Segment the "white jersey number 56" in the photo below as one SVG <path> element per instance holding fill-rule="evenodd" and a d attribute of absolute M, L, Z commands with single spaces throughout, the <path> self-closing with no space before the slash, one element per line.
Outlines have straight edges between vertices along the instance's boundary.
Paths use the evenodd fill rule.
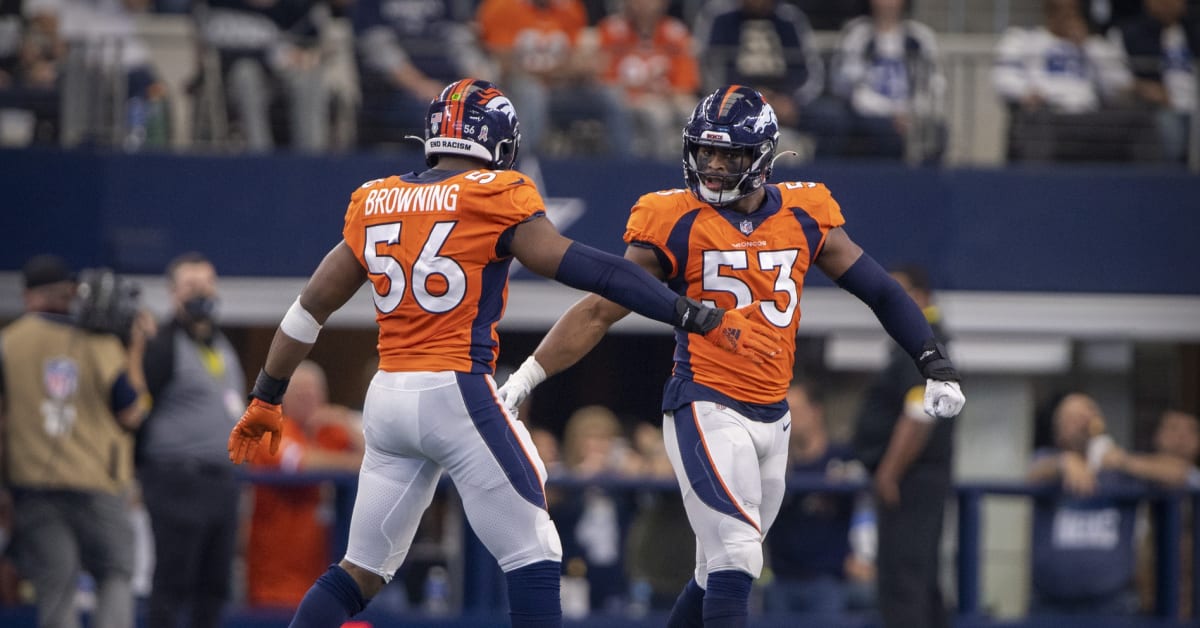
<path fill-rule="evenodd" d="M 392 312 L 403 300 L 409 276 L 412 280 L 412 294 L 419 306 L 432 313 L 445 313 L 460 304 L 466 292 L 467 280 L 465 271 L 453 258 L 438 255 L 456 225 L 456 221 L 439 222 L 434 225 L 411 269 L 405 269 L 399 259 L 388 252 L 394 248 L 399 250 L 402 221 L 367 226 L 363 255 L 369 274 L 387 276 L 390 284 L 386 292 L 381 292 L 377 283 L 372 294 L 377 309 L 384 314 Z M 428 288 L 428 280 L 435 275 L 443 278 L 446 288 L 441 294 L 432 294 Z"/>

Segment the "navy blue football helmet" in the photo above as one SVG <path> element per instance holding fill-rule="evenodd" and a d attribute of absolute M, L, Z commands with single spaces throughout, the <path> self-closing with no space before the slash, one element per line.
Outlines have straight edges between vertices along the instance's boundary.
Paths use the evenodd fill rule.
<path fill-rule="evenodd" d="M 714 206 L 729 205 L 760 188 L 769 178 L 779 139 L 779 126 L 773 109 L 756 90 L 740 85 L 728 85 L 717 90 L 703 99 L 697 106 L 683 132 L 683 162 L 686 184 L 695 195 Z M 741 167 L 723 172 L 706 172 L 709 160 L 699 154 L 703 146 L 725 150 L 740 151 L 743 158 Z"/>
<path fill-rule="evenodd" d="M 512 102 L 491 82 L 467 78 L 449 84 L 430 105 L 426 121 L 424 145 L 427 165 L 436 165 L 438 155 L 455 155 L 475 158 L 485 161 L 494 169 L 510 169 L 515 161 L 520 143 L 519 123 Z"/>

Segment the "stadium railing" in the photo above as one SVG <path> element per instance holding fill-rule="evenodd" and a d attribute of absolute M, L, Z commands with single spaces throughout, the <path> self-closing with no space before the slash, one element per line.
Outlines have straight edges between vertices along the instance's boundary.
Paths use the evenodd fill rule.
<path fill-rule="evenodd" d="M 1128 618 L 1082 616 L 1065 623 L 1061 618 L 1050 625 L 1034 615 L 1019 621 L 994 620 L 986 610 L 981 594 L 982 540 L 986 522 L 982 506 L 988 498 L 1035 498 L 1055 495 L 1058 489 L 1044 485 L 1032 485 L 1022 481 L 968 481 L 955 484 L 957 551 L 955 565 L 956 626 L 1010 626 L 1014 628 L 1046 625 L 1065 626 L 1183 626 L 1171 619 L 1179 615 L 1181 548 L 1185 508 L 1195 513 L 1200 506 L 1200 490 L 1103 490 L 1101 495 L 1119 500 L 1144 501 L 1150 505 L 1156 541 L 1155 558 L 1156 603 L 1153 615 Z M 462 614 L 469 616 L 503 613 L 501 573 L 486 550 L 465 525 L 462 562 Z M 344 546 L 357 477 L 347 473 L 286 473 L 271 471 L 252 471 L 242 476 L 249 484 L 292 485 L 328 481 L 338 488 L 338 515 L 332 532 L 334 556 L 340 556 Z M 549 480 L 547 486 L 572 491 L 595 487 L 614 492 L 678 491 L 674 479 L 557 477 Z M 863 481 L 832 482 L 819 475 L 798 474 L 788 477 L 788 492 L 854 494 L 869 488 Z M 1191 521 L 1192 565 L 1200 565 L 1200 517 Z M 1200 609 L 1200 579 L 1193 578 L 1192 607 Z M 870 625 L 869 620 L 848 618 L 847 626 Z M 629 625 L 623 617 L 619 623 L 595 625 Z M 442 488 L 450 486 L 444 477 Z M 774 625 L 755 622 L 755 626 Z"/>
<path fill-rule="evenodd" d="M 986 526 L 983 505 L 989 498 L 1018 499 L 1052 496 L 1057 489 L 1015 481 L 969 481 L 955 485 L 957 550 L 955 590 L 957 602 L 953 624 L 958 628 L 1181 628 L 1195 623 L 1173 619 L 1179 612 L 1181 540 L 1184 531 L 1192 535 L 1192 565 L 1200 564 L 1200 518 L 1192 518 L 1191 530 L 1183 530 L 1185 508 L 1195 513 L 1200 506 L 1200 491 L 1127 490 L 1102 492 L 1105 497 L 1149 502 L 1156 534 L 1155 558 L 1157 590 L 1154 614 L 1132 617 L 1075 616 L 1068 618 L 1031 615 L 1014 619 L 997 619 L 985 610 L 981 595 L 981 540 Z M 416 611 L 403 614 L 404 625 L 411 628 L 500 628 L 508 625 L 503 597 L 502 576 L 487 551 L 464 524 L 461 549 L 462 603 L 457 612 L 435 618 Z M 340 472 L 304 472 L 252 471 L 241 475 L 246 484 L 288 486 L 330 482 L 336 489 L 336 514 L 331 531 L 331 555 L 343 554 L 357 481 L 356 474 Z M 676 493 L 676 481 L 630 478 L 577 479 L 566 477 L 549 480 L 548 485 L 565 491 L 597 487 L 608 491 L 657 492 Z M 801 615 L 754 614 L 749 625 L 755 628 L 779 628 L 809 625 L 836 628 L 869 628 L 879 625 L 870 615 L 848 615 L 840 621 Z M 572 628 L 648 627 L 663 625 L 664 613 L 660 611 L 637 617 L 599 613 L 563 623 Z M 291 617 L 286 610 L 234 608 L 227 617 L 224 625 L 230 628 L 283 628 Z M 817 475 L 792 475 L 788 481 L 788 491 L 853 494 L 868 488 L 863 482 L 830 482 Z M 0 608 L 0 625 L 16 628 L 36 625 L 32 606 L 13 608 Z M 362 617 L 362 626 L 389 625 L 398 619 L 395 614 L 369 607 Z M 1193 608 L 1200 599 L 1200 579 L 1193 579 Z M 450 482 L 443 481 L 441 491 L 449 490 Z"/>

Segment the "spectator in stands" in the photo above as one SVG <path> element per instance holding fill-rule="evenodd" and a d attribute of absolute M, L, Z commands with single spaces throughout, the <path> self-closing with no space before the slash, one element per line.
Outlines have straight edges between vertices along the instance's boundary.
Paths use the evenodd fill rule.
<path fill-rule="evenodd" d="M 582 491 L 563 492 L 559 501 L 551 507 L 551 515 L 562 536 L 564 565 L 570 564 L 574 558 L 582 558 L 586 568 L 591 610 L 611 609 L 621 604 L 626 588 L 624 577 L 621 551 L 631 509 L 624 495 L 599 488 L 589 488 Z M 593 405 L 579 408 L 567 420 L 563 441 L 562 456 L 568 474 L 576 478 L 627 477 L 640 465 L 637 455 L 629 448 L 616 415 L 606 407 Z"/>
<path fill-rule="evenodd" d="M 1164 160 L 1182 162 L 1187 154 L 1191 115 L 1197 104 L 1197 87 L 1194 58 L 1200 50 L 1200 16 L 1188 16 L 1186 0 L 1145 0 L 1145 14 L 1118 25 L 1115 39 L 1128 56 L 1134 75 L 1134 90 L 1138 101 L 1153 109 Z"/>
<path fill-rule="evenodd" d="M 214 265 L 203 255 L 193 252 L 179 255 L 168 264 L 165 274 L 172 308 L 171 318 L 147 349 L 145 365 L 153 407 L 138 436 L 138 476 L 154 534 L 156 562 L 146 624 L 159 628 L 187 625 L 191 628 L 215 628 L 221 624 L 224 606 L 229 598 L 237 529 L 239 484 L 227 455 L 227 432 L 237 421 L 246 396 L 244 373 L 233 345 L 217 325 L 218 280 Z"/>
<path fill-rule="evenodd" d="M 314 581 L 334 559 L 330 545 L 327 515 L 333 509 L 329 487 L 315 484 L 288 486 L 259 485 L 254 487 L 254 504 L 251 518 L 247 551 L 253 558 L 247 561 L 247 599 L 252 605 L 295 608 Z M 346 407 L 329 404 L 325 371 L 314 362 L 304 361 L 296 369 L 283 399 L 284 420 L 281 445 L 274 456 L 263 447 L 253 462 L 256 467 L 277 469 L 286 472 L 329 470 L 356 473 L 362 461 L 363 442 L 357 416 Z"/>
<path fill-rule="evenodd" d="M 1076 0 L 1044 0 L 1044 25 L 1031 29 L 1009 28 L 998 44 L 993 80 L 996 90 L 1009 105 L 1012 116 L 1009 132 L 1009 156 L 1014 160 L 1120 160 L 1157 158 L 1157 142 L 1147 141 L 1150 119 L 1144 112 L 1118 107 L 1126 98 L 1132 85 L 1132 77 L 1118 50 L 1103 38 L 1089 34 Z"/>
<path fill-rule="evenodd" d="M 11 80 L 18 56 L 20 45 L 21 25 L 21 0 L 0 0 L 0 86 L 7 85 Z"/>
<path fill-rule="evenodd" d="M 54 0 L 0 0 L 0 145 L 23 145 L 33 142 L 48 144 L 57 142 L 59 122 L 59 82 L 66 59 L 67 48 L 59 29 L 59 4 Z"/>
<path fill-rule="evenodd" d="M 633 474 L 651 478 L 671 478 L 674 474 L 666 450 L 661 429 L 656 426 L 641 420 L 634 429 L 633 438 L 634 451 L 638 454 L 635 459 L 639 466 Z M 687 581 L 680 582 L 680 588 Z M 679 591 L 677 586 L 674 591 Z"/>
<path fill-rule="evenodd" d="M 115 144 L 133 152 L 146 146 L 163 148 L 168 142 L 167 89 L 153 66 L 149 49 L 136 31 L 135 16 L 150 9 L 148 0 L 60 0 L 60 33 L 70 49 L 69 66 L 64 77 L 63 143 L 70 145 L 80 142 L 97 142 L 103 145 Z"/>
<path fill-rule="evenodd" d="M 19 103 L 16 92 L 16 74 L 22 44 L 23 20 L 21 13 L 21 0 L 0 0 L 0 146 L 18 146 L 28 144 L 32 138 L 33 124 L 33 117 L 29 112 L 16 108 Z"/>
<path fill-rule="evenodd" d="M 546 468 L 549 477 L 555 477 L 565 472 L 560 454 L 560 449 L 557 437 L 548 429 L 537 427 L 530 427 L 530 433 L 531 439 Z"/>
<path fill-rule="evenodd" d="M 600 83 L 598 57 L 581 39 L 586 26 L 586 10 L 581 0 L 482 0 L 476 14 L 477 26 L 485 48 L 498 62 L 505 92 L 521 114 L 522 150 L 535 155 L 541 148 L 547 133 L 547 123 L 560 126 L 580 119 L 600 119 L 603 123 L 603 135 L 607 151 L 618 157 L 631 152 L 633 131 L 629 113 L 615 91 Z"/>
<path fill-rule="evenodd" d="M 668 490 L 646 490 L 637 495 L 637 509 L 627 531 L 627 539 L 624 551 L 627 578 L 629 582 L 629 611 L 634 617 L 650 610 L 670 610 L 679 592 L 692 577 L 695 565 L 695 536 L 678 533 L 689 525 L 682 499 L 674 487 L 675 474 L 667 454 L 662 432 L 658 426 L 642 421 L 634 430 L 634 444 L 641 461 L 641 476 L 650 479 L 671 481 Z"/>
<path fill-rule="evenodd" d="M 247 150 L 258 152 L 272 150 L 276 144 L 271 113 L 273 101 L 281 100 L 285 103 L 292 147 L 304 151 L 319 151 L 328 147 L 330 95 L 322 76 L 322 61 L 318 44 L 319 27 L 328 19 L 328 5 L 318 0 L 208 0 L 208 10 L 204 13 L 198 28 L 205 43 L 216 51 L 229 107 L 235 115 Z M 210 106 L 226 106 L 223 102 Z"/>
<path fill-rule="evenodd" d="M 862 500 L 850 493 L 810 493 L 790 492 L 785 498 L 767 543 L 769 560 L 774 578 L 765 591 L 765 610 L 777 613 L 800 612 L 835 617 L 873 597 L 874 569 L 873 556 L 851 551 L 851 522 L 860 516 L 874 522 L 869 499 Z M 789 389 L 787 397 L 791 418 L 789 461 L 791 473 L 819 477 L 831 482 L 864 479 L 866 474 L 849 444 L 831 442 L 827 431 L 823 401 L 812 381 L 796 379 Z M 866 512 L 858 512 L 860 506 L 867 506 Z"/>
<path fill-rule="evenodd" d="M 468 26 L 470 16 L 462 11 L 463 3 L 452 0 L 354 0 L 353 17 L 362 95 L 359 136 L 360 143 L 373 146 L 383 142 L 398 143 L 407 135 L 423 136 L 423 123 L 429 104 L 446 84 L 463 76 L 487 76 L 491 74 Z"/>
<path fill-rule="evenodd" d="M 1103 491 L 1136 488 L 1142 485 L 1129 476 L 1103 466 L 1104 452 L 1110 442 L 1103 433 L 1105 419 L 1093 398 L 1081 393 L 1073 393 L 1060 398 L 1050 414 L 1053 431 L 1053 444 L 1036 451 L 1028 475 L 1030 482 L 1061 484 L 1062 493 L 1035 498 L 1032 543 L 1032 573 L 1033 593 L 1030 612 L 1040 614 L 1130 615 L 1137 611 L 1138 601 L 1132 587 L 1134 567 L 1134 529 L 1137 500 L 1106 497 Z"/>
<path fill-rule="evenodd" d="M 67 49 L 65 40 L 62 35 L 60 3 L 53 0 L 31 0 L 26 3 L 22 10 L 26 18 L 25 30 L 21 45 L 18 73 L 26 85 L 33 87 L 52 88 L 57 84 L 66 57 Z"/>
<path fill-rule="evenodd" d="M 1153 438 L 1153 452 L 1130 452 L 1116 445 L 1106 446 L 1101 462 L 1101 468 L 1117 471 L 1170 488 L 1191 487 L 1200 487 L 1200 471 L 1196 467 L 1197 456 L 1200 452 L 1200 427 L 1197 423 L 1197 417 L 1177 410 L 1167 410 L 1161 416 Z"/>
<path fill-rule="evenodd" d="M 843 154 L 901 158 L 908 154 L 915 161 L 937 160 L 944 146 L 944 125 L 940 113 L 946 83 L 938 64 L 935 34 L 927 25 L 905 18 L 906 0 L 871 0 L 871 14 L 851 20 L 843 29 L 831 73 L 831 88 L 835 94 L 845 100 L 849 108 L 844 127 L 833 132 L 841 136 L 837 144 L 844 146 Z"/>
<path fill-rule="evenodd" d="M 868 14 L 870 0 L 793 0 L 795 4 L 805 13 L 813 29 L 819 31 L 836 31 L 842 29 L 850 19 Z"/>
<path fill-rule="evenodd" d="M 640 142 L 634 144 L 637 154 L 668 160 L 679 160 L 678 140 L 679 130 L 689 117 L 699 88 L 699 73 L 688 28 L 683 22 L 666 14 L 668 0 L 625 0 L 621 11 L 602 20 L 597 27 L 603 59 L 602 80 L 620 91 L 634 118 Z"/>
<path fill-rule="evenodd" d="M 1196 466 L 1200 451 L 1200 419 L 1197 415 L 1174 409 L 1168 409 L 1161 415 L 1153 437 L 1153 451 L 1146 453 L 1128 453 L 1113 447 L 1105 458 L 1105 465 L 1170 488 L 1200 488 L 1200 470 Z M 1192 583 L 1194 578 L 1192 520 L 1195 515 L 1185 499 L 1183 506 L 1182 534 L 1179 539 L 1180 564 L 1179 614 L 1177 619 L 1190 619 L 1194 616 Z M 1142 608 L 1148 612 L 1155 606 L 1156 573 L 1155 568 L 1155 537 L 1153 528 L 1149 528 L 1151 533 L 1142 537 L 1139 547 L 1136 581 Z"/>
<path fill-rule="evenodd" d="M 1101 34 L 1107 33 L 1111 27 L 1125 21 L 1142 15 L 1142 0 L 1079 0 L 1081 11 L 1085 16 L 1091 32 Z"/>
<path fill-rule="evenodd" d="M 10 89 L 14 83 L 21 50 L 23 26 L 23 20 L 21 12 L 21 0 L 0 0 L 0 90 Z"/>
<path fill-rule="evenodd" d="M 824 86 L 824 67 L 814 45 L 812 31 L 805 15 L 794 6 L 774 0 L 739 0 L 735 5 L 725 2 L 712 2 L 697 19 L 695 29 L 705 91 L 730 83 L 747 85 L 759 91 L 772 106 L 781 126 L 794 131 L 800 129 L 820 135 L 824 131 L 827 103 L 816 101 Z M 818 137 L 817 150 L 824 151 L 827 143 Z M 783 144 L 793 143 L 796 139 L 784 136 Z"/>

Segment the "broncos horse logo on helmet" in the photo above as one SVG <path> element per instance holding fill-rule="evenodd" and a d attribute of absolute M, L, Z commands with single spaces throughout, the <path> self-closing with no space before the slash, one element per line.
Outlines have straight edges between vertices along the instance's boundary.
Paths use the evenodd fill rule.
<path fill-rule="evenodd" d="M 458 155 L 483 160 L 496 169 L 510 169 L 515 161 L 520 141 L 519 123 L 512 102 L 491 82 L 467 78 L 450 84 L 430 103 L 426 120 L 424 144 L 427 164 L 432 167 L 437 163 L 437 155 Z"/>
<path fill-rule="evenodd" d="M 729 205 L 760 188 L 769 178 L 779 138 L 779 126 L 773 109 L 757 91 L 742 85 L 731 85 L 721 88 L 704 98 L 697 106 L 683 132 L 683 162 L 687 186 L 696 196 L 715 206 Z M 735 171 L 705 171 L 709 161 L 698 155 L 702 147 L 739 152 L 742 166 Z"/>

